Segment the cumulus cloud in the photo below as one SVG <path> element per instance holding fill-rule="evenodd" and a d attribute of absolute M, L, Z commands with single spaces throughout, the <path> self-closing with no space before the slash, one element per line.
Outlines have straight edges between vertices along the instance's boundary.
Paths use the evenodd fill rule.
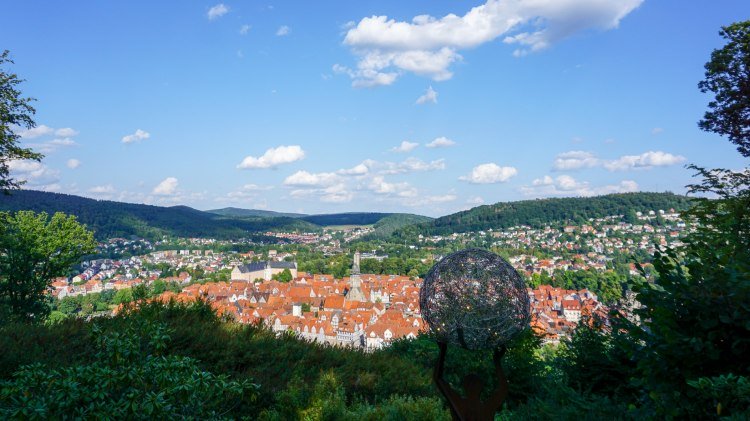
<path fill-rule="evenodd" d="M 27 183 L 26 187 L 28 187 L 40 190 L 45 190 L 44 186 L 49 186 L 57 183 L 60 179 L 60 172 L 54 169 L 49 168 L 43 163 L 32 160 L 9 160 L 8 165 L 10 173 L 16 180 Z"/>
<path fill-rule="evenodd" d="M 441 195 L 429 195 L 416 197 L 412 198 L 408 198 L 401 201 L 402 205 L 413 207 L 434 205 L 446 203 L 455 201 L 457 199 L 457 195 L 452 193 Z"/>
<path fill-rule="evenodd" d="M 32 139 L 54 133 L 54 129 L 48 126 L 44 125 L 38 125 L 38 126 L 28 129 L 18 131 L 17 133 L 21 138 L 28 139 Z"/>
<path fill-rule="evenodd" d="M 556 170 L 569 170 L 594 167 L 601 165 L 602 161 L 595 157 L 593 153 L 584 151 L 570 151 L 559 154 L 554 160 L 553 167 Z"/>
<path fill-rule="evenodd" d="M 410 142 L 405 140 L 401 142 L 401 144 L 395 147 L 390 149 L 391 152 L 404 153 L 409 152 L 413 150 L 420 145 L 419 144 L 419 143 L 414 142 Z"/>
<path fill-rule="evenodd" d="M 67 138 L 75 136 L 79 134 L 80 133 L 72 128 L 61 128 L 56 130 L 55 131 L 55 135 L 61 137 Z"/>
<path fill-rule="evenodd" d="M 433 104 L 437 103 L 437 99 L 438 93 L 431 87 L 433 86 L 429 86 L 426 92 L 422 95 L 416 100 L 416 104 L 420 104 L 433 103 Z"/>
<path fill-rule="evenodd" d="M 229 12 L 229 7 L 221 3 L 210 8 L 207 13 L 207 18 L 210 20 L 214 20 L 223 16 Z"/>
<path fill-rule="evenodd" d="M 239 32 L 242 35 L 246 35 L 249 31 L 251 29 L 251 25 L 245 24 L 241 26 Z"/>
<path fill-rule="evenodd" d="M 484 164 L 481 164 L 473 168 L 470 174 L 458 178 L 460 180 L 475 184 L 489 184 L 505 182 L 517 174 L 517 169 L 513 167 L 501 167 L 494 163 L 488 163 Z"/>
<path fill-rule="evenodd" d="M 91 193 L 99 195 L 107 195 L 111 194 L 115 192 L 115 188 L 110 184 L 106 184 L 108 185 L 103 185 L 95 186 L 87 190 Z"/>
<path fill-rule="evenodd" d="M 238 190 L 227 193 L 225 197 L 219 198 L 216 200 L 227 200 L 231 202 L 242 202 L 247 200 L 256 198 L 260 192 L 272 189 L 272 186 L 261 186 L 254 184 L 245 184 Z"/>
<path fill-rule="evenodd" d="M 439 159 L 428 162 L 412 157 L 398 163 L 390 162 L 379 162 L 371 160 L 366 160 L 364 164 L 381 174 L 401 174 L 413 172 L 418 172 L 438 170 L 442 170 L 446 168 L 445 161 L 444 159 Z"/>
<path fill-rule="evenodd" d="M 600 159 L 590 152 L 582 151 L 569 151 L 557 155 L 553 163 L 553 169 L 558 171 L 575 170 L 584 168 L 603 167 L 610 171 L 620 171 L 634 169 L 647 169 L 655 167 L 675 165 L 684 162 L 686 158 L 680 155 L 676 155 L 661 151 L 650 151 L 637 155 L 628 155 L 612 160 Z"/>
<path fill-rule="evenodd" d="M 605 185 L 601 186 L 592 186 L 589 182 L 579 181 L 572 177 L 567 175 L 561 175 L 554 178 L 547 175 L 542 178 L 536 179 L 533 181 L 531 186 L 524 186 L 520 189 L 522 193 L 527 196 L 537 197 L 560 196 L 589 196 L 638 191 L 639 186 L 634 180 L 624 180 L 616 184 Z"/>
<path fill-rule="evenodd" d="M 276 36 L 284 36 L 288 35 L 291 31 L 291 29 L 289 26 L 283 25 L 279 27 L 276 32 Z"/>
<path fill-rule="evenodd" d="M 502 37 L 504 43 L 518 47 L 513 54 L 519 56 L 544 49 L 557 42 L 577 33 L 591 29 L 606 30 L 616 28 L 621 20 L 641 4 L 643 0 L 488 0 L 483 4 L 473 8 L 462 16 L 451 14 L 438 18 L 427 15 L 416 16 L 410 21 L 398 21 L 382 15 L 366 17 L 356 23 L 352 22 L 344 38 L 344 44 L 349 46 L 358 59 L 355 70 L 341 66 L 353 80 L 353 86 L 373 86 L 391 84 L 402 72 L 409 72 L 429 77 L 437 81 L 449 79 L 453 76 L 449 68 L 454 62 L 462 60 L 458 50 L 474 48 Z"/>
<path fill-rule="evenodd" d="M 136 129 L 135 133 L 125 136 L 121 139 L 122 143 L 128 144 L 136 142 L 140 142 L 141 140 L 150 139 L 150 133 L 140 129 Z"/>
<path fill-rule="evenodd" d="M 361 176 L 365 175 L 369 173 L 369 167 L 365 163 L 361 163 L 351 168 L 345 169 L 341 169 L 336 172 L 340 175 L 355 176 Z"/>
<path fill-rule="evenodd" d="M 443 148 L 453 146 L 457 143 L 456 142 L 448 138 L 444 137 L 439 137 L 424 145 L 428 148 Z"/>
<path fill-rule="evenodd" d="M 684 156 L 658 151 L 649 151 L 639 155 L 628 155 L 620 157 L 616 160 L 605 163 L 604 167 L 611 171 L 617 171 L 633 169 L 645 169 L 662 166 L 667 166 L 679 164 L 687 160 Z"/>
<path fill-rule="evenodd" d="M 334 173 L 312 173 L 302 170 L 303 171 L 298 171 L 288 177 L 284 180 L 283 184 L 287 186 L 305 186 L 310 187 L 329 186 L 339 182 L 339 176 Z"/>
<path fill-rule="evenodd" d="M 482 205 L 486 202 L 485 201 L 482 197 L 478 196 L 475 196 L 471 197 L 466 200 L 466 204 L 470 206 L 478 206 Z"/>
<path fill-rule="evenodd" d="M 77 159 L 70 159 L 66 162 L 66 166 L 71 169 L 75 169 L 79 167 L 81 165 L 81 161 Z"/>
<path fill-rule="evenodd" d="M 301 160 L 305 157 L 305 153 L 301 147 L 297 145 L 293 145 L 291 146 L 281 146 L 268 149 L 261 157 L 246 156 L 243 161 L 236 167 L 240 169 L 259 169 L 275 167 L 279 165 L 286 164 Z"/>
<path fill-rule="evenodd" d="M 162 196 L 171 196 L 176 194 L 178 185 L 178 179 L 174 177 L 167 177 L 156 186 L 152 189 L 152 194 Z"/>
<path fill-rule="evenodd" d="M 377 194 L 401 197 L 415 197 L 418 191 L 407 182 L 401 182 L 395 183 L 387 182 L 383 176 L 375 176 L 370 181 L 367 188 Z"/>

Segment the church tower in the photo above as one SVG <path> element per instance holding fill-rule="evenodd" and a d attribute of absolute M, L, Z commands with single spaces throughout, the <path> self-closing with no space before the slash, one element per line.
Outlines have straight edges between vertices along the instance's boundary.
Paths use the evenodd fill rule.
<path fill-rule="evenodd" d="M 350 281 L 350 288 L 346 295 L 346 299 L 350 301 L 357 301 L 364 302 L 368 301 L 363 292 L 361 288 L 360 267 L 361 256 L 358 250 L 354 255 L 353 264 L 351 272 Z"/>

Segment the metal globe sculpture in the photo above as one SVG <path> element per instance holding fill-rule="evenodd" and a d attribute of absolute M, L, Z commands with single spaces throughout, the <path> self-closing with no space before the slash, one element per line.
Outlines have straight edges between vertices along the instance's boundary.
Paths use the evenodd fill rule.
<path fill-rule="evenodd" d="M 447 343 L 472 350 L 487 349 L 497 349 L 503 346 L 529 325 L 531 315 L 529 298 L 524 281 L 514 268 L 505 260 L 496 254 L 480 249 L 467 249 L 449 255 L 433 266 L 426 276 L 420 291 L 420 304 L 422 316 L 439 342 Z"/>

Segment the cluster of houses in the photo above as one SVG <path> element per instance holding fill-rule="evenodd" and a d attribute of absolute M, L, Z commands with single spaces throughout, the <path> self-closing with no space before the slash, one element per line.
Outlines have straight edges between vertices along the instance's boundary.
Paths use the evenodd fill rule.
<path fill-rule="evenodd" d="M 219 314 L 232 318 L 241 323 L 262 323 L 277 333 L 290 332 L 310 341 L 364 349 L 369 351 L 379 349 L 401 338 L 415 338 L 425 327 L 419 308 L 419 292 L 423 280 L 404 276 L 359 274 L 360 255 L 356 252 L 351 277 L 335 279 L 328 275 L 302 275 L 287 283 L 272 280 L 252 281 L 268 277 L 269 272 L 274 270 L 272 262 L 263 262 L 235 268 L 232 281 L 189 285 L 179 293 L 165 292 L 158 298 L 165 301 L 173 299 L 182 302 L 188 302 L 199 298 L 208 300 Z M 597 296 L 586 290 L 574 291 L 543 286 L 534 290 L 528 289 L 533 315 L 533 328 L 545 337 L 546 341 L 555 342 L 570 333 L 584 314 L 598 313 L 606 316 L 606 310 L 597 300 Z"/>
<path fill-rule="evenodd" d="M 532 327 L 537 333 L 542 335 L 544 342 L 558 343 L 560 339 L 571 334 L 578 324 L 582 317 L 598 315 L 603 321 L 607 319 L 608 310 L 603 304 L 599 302 L 596 295 L 586 289 L 580 290 L 569 290 L 557 288 L 547 285 L 543 285 L 535 289 L 528 289 L 533 318 Z"/>

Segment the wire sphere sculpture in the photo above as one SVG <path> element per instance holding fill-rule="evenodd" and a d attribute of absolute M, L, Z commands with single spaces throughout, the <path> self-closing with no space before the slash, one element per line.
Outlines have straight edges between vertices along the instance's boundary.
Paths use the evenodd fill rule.
<path fill-rule="evenodd" d="M 427 322 L 438 341 L 460 346 L 469 350 L 496 349 L 503 346 L 529 325 L 531 316 L 529 296 L 523 279 L 509 263 L 498 255 L 485 250 L 475 248 L 464 250 L 450 254 L 432 267 L 423 282 L 420 292 L 420 304 L 422 317 Z"/>

